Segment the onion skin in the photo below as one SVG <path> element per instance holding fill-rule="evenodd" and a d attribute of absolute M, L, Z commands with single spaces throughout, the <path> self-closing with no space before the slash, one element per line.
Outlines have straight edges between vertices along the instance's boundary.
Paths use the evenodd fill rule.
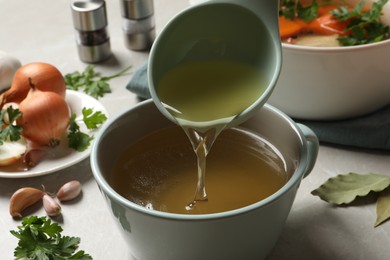
<path fill-rule="evenodd" d="M 41 62 L 34 62 L 21 66 L 15 73 L 10 89 L 5 92 L 3 97 L 2 104 L 10 102 L 20 103 L 26 98 L 28 94 L 32 84 L 38 89 L 42 91 L 47 91 L 54 92 L 64 98 L 66 93 L 66 87 L 65 80 L 63 76 L 59 70 L 54 66 L 50 64 Z"/>
<path fill-rule="evenodd" d="M 22 135 L 36 146 L 45 146 L 54 147 L 58 145 L 66 132 L 70 119 L 70 110 L 67 103 L 63 97 L 53 92 L 46 92 L 37 90 L 33 87 L 26 98 L 19 104 L 19 109 L 22 113 L 22 117 L 18 118 L 17 124 L 22 126 L 23 130 Z"/>

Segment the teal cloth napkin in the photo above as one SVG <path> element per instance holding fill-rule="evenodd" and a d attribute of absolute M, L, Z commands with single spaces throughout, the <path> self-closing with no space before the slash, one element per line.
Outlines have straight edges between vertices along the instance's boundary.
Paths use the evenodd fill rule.
<path fill-rule="evenodd" d="M 310 121 L 294 120 L 311 128 L 316 134 L 321 142 L 324 143 L 371 149 L 390 150 L 390 104 L 386 106 L 386 107 L 368 115 L 346 120 L 332 121 Z M 147 69 L 147 62 L 134 73 L 126 88 L 142 99 L 147 99 L 151 97 L 148 86 Z"/>

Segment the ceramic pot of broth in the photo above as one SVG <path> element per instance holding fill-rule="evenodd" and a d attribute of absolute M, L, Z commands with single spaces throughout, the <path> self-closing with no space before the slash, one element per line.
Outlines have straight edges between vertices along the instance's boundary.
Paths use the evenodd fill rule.
<path fill-rule="evenodd" d="M 222 259 L 264 259 L 276 243 L 288 216 L 301 180 L 312 170 L 316 160 L 318 148 L 318 140 L 312 131 L 306 127 L 295 123 L 283 113 L 269 105 L 265 105 L 251 118 L 241 125 L 223 131 L 215 143 L 207 158 L 206 169 L 206 186 L 208 190 L 208 201 L 202 201 L 189 211 L 186 206 L 192 199 L 196 184 L 196 160 L 189 142 L 181 129 L 161 114 L 151 99 L 136 105 L 105 124 L 97 135 L 91 155 L 92 170 L 97 183 L 107 203 L 108 207 L 134 258 L 141 260 Z"/>

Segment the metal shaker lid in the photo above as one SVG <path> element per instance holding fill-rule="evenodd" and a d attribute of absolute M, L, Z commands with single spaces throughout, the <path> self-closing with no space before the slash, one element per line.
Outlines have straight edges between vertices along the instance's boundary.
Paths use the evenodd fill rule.
<path fill-rule="evenodd" d="M 105 0 L 73 0 L 71 4 L 72 13 L 73 21 L 75 29 L 82 31 L 93 31 L 101 29 L 107 26 L 107 18 L 105 4 Z"/>
<path fill-rule="evenodd" d="M 154 9 L 153 0 L 122 0 L 120 1 L 121 5 L 121 13 L 122 17 L 135 20 L 138 19 L 142 19 L 150 16 L 154 14 Z"/>

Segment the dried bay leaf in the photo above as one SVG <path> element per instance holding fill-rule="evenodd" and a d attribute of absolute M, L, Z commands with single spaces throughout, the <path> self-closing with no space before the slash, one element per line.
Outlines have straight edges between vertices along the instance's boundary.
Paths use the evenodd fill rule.
<path fill-rule="evenodd" d="M 389 187 L 390 183 L 390 176 L 380 175 L 372 173 L 366 174 L 349 173 L 342 175 L 338 175 L 335 177 L 329 179 L 323 184 L 318 188 L 310 192 L 314 195 L 319 196 L 323 200 L 327 202 L 339 205 L 351 203 L 353 201 L 359 196 L 366 196 L 370 191 L 376 192 L 380 192 Z"/>
<path fill-rule="evenodd" d="M 375 224 L 374 226 L 376 227 L 381 224 L 385 221 L 390 218 L 390 189 L 387 189 L 380 193 L 380 194 L 377 200 L 376 209 L 376 215 L 377 215 Z"/>

